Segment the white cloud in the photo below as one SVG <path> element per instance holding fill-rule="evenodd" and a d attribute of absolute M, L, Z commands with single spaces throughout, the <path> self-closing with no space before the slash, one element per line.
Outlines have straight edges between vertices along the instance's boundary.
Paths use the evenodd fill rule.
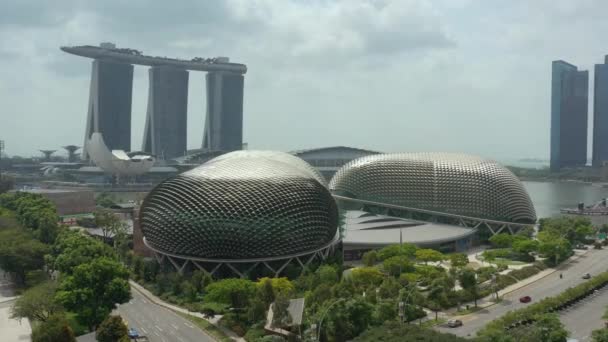
<path fill-rule="evenodd" d="M 608 4 L 603 1 L 521 0 L 505 2 L 478 0 L 292 0 L 288 1 L 250 0 L 157 2 L 108 0 L 95 2 L 71 0 L 49 2 L 26 0 L 0 4 L 0 101 L 6 109 L 0 113 L 0 138 L 7 140 L 7 152 L 30 155 L 40 148 L 52 148 L 82 141 L 91 61 L 60 52 L 59 45 L 95 44 L 101 41 L 111 41 L 155 55 L 186 57 L 224 55 L 248 65 L 245 94 L 245 137 L 252 148 L 292 149 L 337 144 L 391 151 L 461 151 L 493 157 L 548 156 L 550 61 L 561 57 L 587 69 L 603 58 L 608 23 L 604 19 Z M 189 146 L 199 146 L 204 109 L 203 74 L 191 73 Z M 133 147 L 140 146 L 148 80 L 144 67 L 136 68 L 133 108 Z"/>

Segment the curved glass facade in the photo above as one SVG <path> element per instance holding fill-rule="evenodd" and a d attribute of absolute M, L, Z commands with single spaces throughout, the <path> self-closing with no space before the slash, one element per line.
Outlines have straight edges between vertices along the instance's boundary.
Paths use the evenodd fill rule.
<path fill-rule="evenodd" d="M 365 200 L 407 207 L 508 222 L 521 223 L 535 223 L 536 215 L 530 197 L 517 177 L 496 162 L 469 155 L 444 153 L 398 153 L 366 156 L 355 160 L 346 165 L 336 173 L 329 185 L 331 191 L 338 195 Z"/>
<path fill-rule="evenodd" d="M 156 250 L 175 255 L 211 259 L 248 259 L 287 256 L 316 250 L 325 246 L 333 240 L 336 234 L 338 219 L 337 207 L 320 174 L 299 158 L 285 153 L 260 151 L 236 151 L 213 159 L 198 167 L 159 184 L 145 199 L 140 212 L 141 227 L 147 243 Z"/>

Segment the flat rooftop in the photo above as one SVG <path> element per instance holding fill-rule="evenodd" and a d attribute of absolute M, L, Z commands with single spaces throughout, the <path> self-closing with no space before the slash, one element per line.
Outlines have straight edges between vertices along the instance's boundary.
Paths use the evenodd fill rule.
<path fill-rule="evenodd" d="M 145 55 L 139 51 L 127 48 L 117 48 L 113 45 L 105 46 L 102 47 L 87 45 L 81 46 L 68 46 L 60 47 L 61 51 L 83 57 L 114 61 L 120 63 L 142 65 L 153 66 L 169 66 L 187 70 L 210 71 L 220 71 L 239 74 L 246 74 L 247 68 L 244 64 L 234 63 L 230 63 L 226 57 L 206 58 L 196 57 L 190 60 L 156 56 Z"/>
<path fill-rule="evenodd" d="M 434 245 L 446 242 L 456 241 L 473 235 L 476 231 L 475 229 L 452 225 L 437 223 L 424 222 L 382 215 L 376 215 L 361 211 L 348 211 L 345 215 L 343 244 L 345 249 L 364 248 L 371 248 L 384 246 L 392 244 L 397 244 L 401 241 L 422 246 L 429 245 Z"/>

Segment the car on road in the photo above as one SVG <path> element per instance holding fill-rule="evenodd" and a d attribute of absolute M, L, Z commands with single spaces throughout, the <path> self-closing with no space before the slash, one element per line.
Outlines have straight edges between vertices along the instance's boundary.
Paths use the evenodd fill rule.
<path fill-rule="evenodd" d="M 590 273 L 587 273 L 583 275 L 582 278 L 585 279 L 590 279 L 591 277 Z"/>
<path fill-rule="evenodd" d="M 447 323 L 448 327 L 453 328 L 459 327 L 463 325 L 462 321 L 461 320 L 453 319 L 449 319 Z"/>
<path fill-rule="evenodd" d="M 128 334 L 129 338 L 134 339 L 139 337 L 139 335 L 138 331 L 134 328 L 130 328 L 128 331 Z"/>
<path fill-rule="evenodd" d="M 527 303 L 531 302 L 532 298 L 529 296 L 524 296 L 519 299 L 519 301 L 522 303 Z"/>
<path fill-rule="evenodd" d="M 577 244 L 575 247 L 575 249 L 586 250 L 588 250 L 588 246 L 587 246 L 583 244 Z"/>

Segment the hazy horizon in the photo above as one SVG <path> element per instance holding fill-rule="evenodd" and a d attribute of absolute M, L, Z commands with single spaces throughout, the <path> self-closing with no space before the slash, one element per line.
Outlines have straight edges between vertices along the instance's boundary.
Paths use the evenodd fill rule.
<path fill-rule="evenodd" d="M 1 115 L 0 140 L 5 140 L 7 155 L 38 156 L 38 149 L 58 149 L 67 144 L 82 145 L 88 103 L 91 60 L 63 53 L 59 45 L 95 45 L 107 41 L 155 55 L 181 58 L 226 56 L 249 67 L 245 76 L 244 139 L 251 149 L 291 150 L 340 145 L 390 152 L 403 151 L 441 151 L 471 153 L 499 160 L 526 158 L 548 159 L 549 145 L 551 60 L 562 59 L 590 72 L 589 141 L 593 117 L 593 65 L 604 61 L 608 1 L 484 1 L 478 0 L 396 1 L 312 1 L 232 0 L 221 2 L 184 1 L 179 4 L 108 1 L 94 3 L 69 0 L 53 2 L 23 1 L 0 4 L 0 101 L 5 105 Z M 189 72 L 188 149 L 200 148 L 205 114 L 204 72 Z M 141 149 L 148 89 L 147 67 L 135 66 L 132 115 L 132 150 Z"/>

